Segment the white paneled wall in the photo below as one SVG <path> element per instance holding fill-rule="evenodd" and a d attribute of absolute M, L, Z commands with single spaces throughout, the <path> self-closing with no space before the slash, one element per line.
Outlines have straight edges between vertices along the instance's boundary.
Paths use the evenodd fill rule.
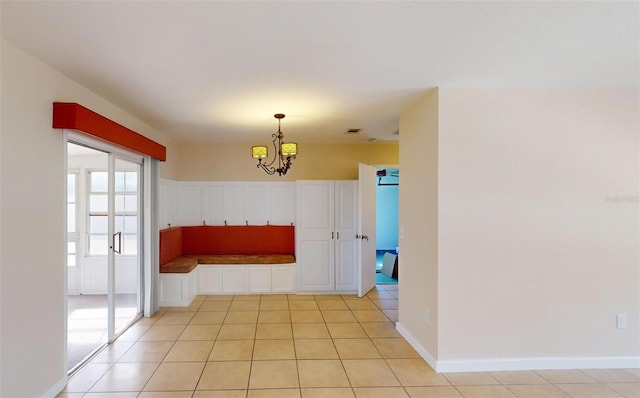
<path fill-rule="evenodd" d="M 203 220 L 210 225 L 223 225 L 225 220 L 223 208 L 223 187 L 220 185 L 208 185 L 202 187 L 202 194 L 203 200 L 202 204 Z"/>
<path fill-rule="evenodd" d="M 295 182 L 188 182 L 161 179 L 159 193 L 159 228 L 163 229 L 169 226 L 218 225 L 247 225 L 286 225 L 295 224 L 296 204 L 296 189 Z"/>
<path fill-rule="evenodd" d="M 175 192 L 176 201 L 173 205 L 176 213 L 176 221 L 175 225 L 187 226 L 202 224 L 202 186 L 198 184 L 180 184 L 176 186 L 176 194 Z"/>

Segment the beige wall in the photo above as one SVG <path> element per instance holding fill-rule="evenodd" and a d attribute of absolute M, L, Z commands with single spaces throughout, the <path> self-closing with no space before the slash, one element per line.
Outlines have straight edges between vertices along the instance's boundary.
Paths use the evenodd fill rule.
<path fill-rule="evenodd" d="M 63 141 L 61 132 L 52 128 L 52 102 L 57 101 L 77 102 L 168 147 L 170 161 L 173 156 L 173 143 L 161 134 L 65 76 L 2 40 L 1 45 L 1 62 L 0 181 L 0 234 L 2 241 L 0 251 L 1 278 L 0 291 L 0 397 L 32 397 L 41 396 L 65 380 L 66 374 L 64 346 L 64 278 L 66 274 L 64 263 L 64 198 Z M 169 162 L 162 167 L 164 177 L 173 178 L 175 165 Z"/>
<path fill-rule="evenodd" d="M 438 324 L 438 201 L 438 89 L 433 89 L 400 115 L 400 129 L 402 138 L 400 142 L 400 167 L 402 174 L 399 202 L 399 226 L 404 234 L 399 238 L 400 253 L 399 281 L 400 279 L 399 322 L 433 358 L 437 358 Z M 430 315 L 430 324 L 425 323 L 425 312 L 428 308 Z"/>
<path fill-rule="evenodd" d="M 640 331 L 637 320 L 640 310 L 639 213 L 638 208 L 639 106 L 637 94 L 507 90 L 440 89 L 439 156 L 439 360 L 522 357 L 638 357 L 640 353 Z M 628 314 L 628 329 L 616 329 L 616 313 Z M 630 198 L 621 203 L 612 198 Z"/>
<path fill-rule="evenodd" d="M 323 144 L 299 144 L 300 155 L 293 162 L 293 166 L 286 176 L 281 177 L 268 175 L 256 167 L 257 161 L 251 157 L 251 144 L 209 143 L 181 143 L 178 147 L 179 165 L 176 179 L 184 181 L 290 181 L 305 179 L 329 179 L 338 180 L 358 178 L 358 163 L 363 163 L 375 165 L 398 165 L 398 143 L 372 143 L 339 145 Z"/>
<path fill-rule="evenodd" d="M 433 91 L 400 115 L 400 166 L 403 171 L 400 198 L 400 224 L 406 231 L 401 243 L 401 290 L 399 308 L 400 325 L 437 361 L 438 370 L 464 370 L 569 367 L 634 366 L 640 356 L 640 281 L 638 181 L 639 177 L 639 105 L 638 93 L 573 92 L 440 88 L 436 97 Z M 436 331 L 419 322 L 423 307 L 437 305 Z M 628 328 L 616 329 L 617 313 L 628 314 Z M 434 195 L 437 191 L 437 215 L 433 215 Z M 435 166 L 424 160 L 438 158 Z M 432 175 L 434 167 L 437 171 L 437 185 Z M 419 147 L 431 156 L 420 156 Z M 437 155 L 431 154 L 437 141 Z"/>

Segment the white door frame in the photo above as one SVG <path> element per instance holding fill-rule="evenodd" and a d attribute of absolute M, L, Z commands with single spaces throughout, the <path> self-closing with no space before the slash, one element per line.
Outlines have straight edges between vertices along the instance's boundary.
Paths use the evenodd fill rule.
<path fill-rule="evenodd" d="M 362 259 L 363 258 L 359 257 L 358 262 L 358 294 L 361 298 L 365 293 L 366 295 L 365 287 L 362 282 L 363 269 L 362 268 Z M 372 167 L 376 169 L 387 168 L 391 168 L 400 170 L 399 165 L 390 165 L 386 164 L 384 165 L 364 165 Z M 362 218 L 361 199 L 362 193 L 360 190 L 359 194 L 359 198 L 358 211 L 360 216 L 359 223 L 360 228 L 362 227 L 361 216 Z M 358 251 L 361 256 L 362 250 L 362 239 L 360 238 L 358 241 Z M 358 236 L 362 236 L 363 232 L 362 229 L 359 229 Z M 373 239 L 375 246 L 375 230 Z M 400 239 L 398 242 L 398 246 L 400 246 Z M 360 185 L 360 175 L 358 180 Z M 371 234 L 369 234 L 369 238 L 371 239 Z M 400 284 L 399 278 L 397 283 Z M 375 184 L 377 185 L 377 181 Z M 377 220 L 377 213 L 376 218 Z M 375 267 L 374 270 L 375 273 Z"/>

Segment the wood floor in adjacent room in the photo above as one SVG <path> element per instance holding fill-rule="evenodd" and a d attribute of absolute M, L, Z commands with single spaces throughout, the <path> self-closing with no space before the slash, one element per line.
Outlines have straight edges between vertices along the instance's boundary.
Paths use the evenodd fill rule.
<path fill-rule="evenodd" d="M 71 379 L 66 390 L 58 397 L 79 398 L 317 398 L 391 398 L 462 397 L 469 398 L 532 397 L 640 397 L 640 369 L 491 372 L 436 374 L 395 330 L 394 323 L 397 319 L 397 285 L 380 285 L 361 300 L 355 296 L 254 295 L 244 296 L 199 296 L 190 307 L 163 309 L 153 317 L 140 320 L 115 343 L 103 351 Z"/>

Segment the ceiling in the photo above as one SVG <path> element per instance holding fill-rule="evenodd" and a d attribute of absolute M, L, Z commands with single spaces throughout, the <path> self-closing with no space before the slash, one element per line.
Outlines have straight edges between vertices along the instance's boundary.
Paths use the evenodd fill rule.
<path fill-rule="evenodd" d="M 287 139 L 302 142 L 359 142 L 373 139 L 388 141 L 397 140 L 398 114 L 432 86 L 537 89 L 639 89 L 639 2 L 361 2 L 76 1 L 5 1 L 0 2 L 2 37 L 165 133 L 181 141 L 265 142 L 278 126 L 273 113 L 286 113 L 281 127 Z M 345 135 L 349 128 L 362 128 L 358 135 Z"/>

